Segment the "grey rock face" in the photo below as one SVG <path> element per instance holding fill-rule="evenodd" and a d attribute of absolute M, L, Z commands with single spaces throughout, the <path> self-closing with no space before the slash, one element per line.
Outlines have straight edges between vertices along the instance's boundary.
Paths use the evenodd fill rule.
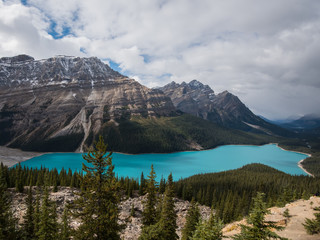
<path fill-rule="evenodd" d="M 39 143 L 46 152 L 45 142 L 51 146 L 59 142 L 61 146 L 56 149 L 60 151 L 72 151 L 77 149 L 81 151 L 86 140 L 90 134 L 98 134 L 103 124 L 125 117 L 129 118 L 134 115 L 153 116 L 165 116 L 171 114 L 175 109 L 169 97 L 165 96 L 161 91 L 147 88 L 134 80 L 124 76 L 115 71 L 95 57 L 85 58 L 62 56 L 41 60 L 34 60 L 31 56 L 21 55 L 11 58 L 0 58 L 0 144 L 14 147 L 29 146 L 24 148 L 28 150 L 44 150 L 38 148 Z M 58 139 L 63 137 L 65 142 L 61 144 Z"/>
<path fill-rule="evenodd" d="M 274 129 L 274 126 L 273 126 L 254 114 L 240 101 L 238 97 L 226 91 L 223 92 L 216 95 L 212 89 L 207 85 L 203 84 L 196 80 L 186 83 L 184 82 L 180 84 L 172 82 L 160 88 L 166 95 L 170 97 L 175 106 L 180 110 L 184 112 L 189 113 L 207 120 L 217 123 L 226 127 L 247 131 L 264 132 L 262 133 L 272 134 L 271 128 Z"/>

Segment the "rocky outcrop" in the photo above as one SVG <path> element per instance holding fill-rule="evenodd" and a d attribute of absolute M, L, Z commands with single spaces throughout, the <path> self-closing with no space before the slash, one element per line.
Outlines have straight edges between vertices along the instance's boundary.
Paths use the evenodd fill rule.
<path fill-rule="evenodd" d="M 282 208 L 278 207 L 274 207 L 270 208 L 270 214 L 267 215 L 265 219 L 267 221 L 271 221 L 275 222 L 279 226 L 285 227 L 283 231 L 276 231 L 276 233 L 282 237 L 287 238 L 293 240 L 316 240 L 320 239 L 320 234 L 312 235 L 308 235 L 304 228 L 303 224 L 306 218 L 313 219 L 315 212 L 313 208 L 320 206 L 320 197 L 313 196 L 308 200 L 298 200 L 294 202 L 286 204 L 286 206 Z M 224 239 L 228 239 L 241 231 L 240 224 L 248 224 L 244 218 L 243 220 L 231 223 L 226 225 L 223 230 L 225 237 Z M 290 217 L 288 219 L 283 216 L 283 214 L 286 209 L 288 209 Z"/>
<path fill-rule="evenodd" d="M 136 240 L 140 236 L 142 224 L 142 217 L 143 205 L 142 201 L 146 198 L 144 196 L 137 197 L 125 199 L 121 202 L 119 207 L 120 211 L 119 218 L 119 223 L 125 224 L 125 228 L 121 234 L 122 239 L 129 240 Z M 74 191 L 77 191 L 67 187 L 59 187 L 59 192 L 51 192 L 49 197 L 52 201 L 56 202 L 57 208 L 57 212 L 59 219 L 61 219 L 65 205 L 74 201 L 77 196 Z M 13 189 L 9 189 L 10 193 L 12 197 L 12 204 L 15 215 L 19 219 L 20 223 L 23 221 L 23 217 L 26 212 L 26 207 L 25 200 L 28 194 L 22 193 L 18 193 Z M 181 232 L 184 225 L 187 212 L 190 205 L 189 201 L 184 201 L 179 199 L 175 199 L 175 208 L 177 215 L 177 224 L 178 226 L 177 233 L 181 238 Z M 210 215 L 211 209 L 205 206 L 199 206 L 200 213 L 203 219 L 208 219 Z M 76 220 L 72 218 L 71 224 L 73 228 L 77 228 L 80 223 Z M 132 206 L 134 206 L 135 212 L 134 216 L 131 216 L 131 212 Z M 35 197 L 36 191 L 36 187 L 33 187 L 33 193 Z"/>
<path fill-rule="evenodd" d="M 82 151 L 85 144 L 90 143 L 101 130 L 103 125 L 109 122 L 116 123 L 118 119 L 129 119 L 133 116 L 167 116 L 174 113 L 175 109 L 170 99 L 159 90 L 147 88 L 134 80 L 126 77 L 115 71 L 95 57 L 87 58 L 60 56 L 42 60 L 34 60 L 31 56 L 21 55 L 16 57 L 0 59 L 0 145 L 4 145 L 21 148 L 26 150 L 45 151 L 72 151 L 77 150 Z"/>

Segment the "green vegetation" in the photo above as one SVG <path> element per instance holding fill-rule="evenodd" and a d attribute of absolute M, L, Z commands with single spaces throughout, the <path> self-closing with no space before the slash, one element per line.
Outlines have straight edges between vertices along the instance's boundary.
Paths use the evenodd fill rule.
<path fill-rule="evenodd" d="M 151 171 L 147 181 L 147 199 L 145 203 L 143 215 L 143 223 L 142 232 L 138 240 L 174 240 L 178 239 L 178 235 L 176 233 L 177 226 L 176 221 L 177 216 L 174 209 L 174 199 L 175 194 L 174 190 L 174 186 L 172 178 L 172 174 L 169 174 L 164 195 L 159 197 L 158 203 L 156 203 L 156 199 L 153 191 L 158 190 L 155 180 L 155 173 L 151 165 Z M 155 205 L 158 204 L 158 208 L 156 210 Z M 151 195 L 152 197 L 148 196 Z"/>
<path fill-rule="evenodd" d="M 11 206 L 11 202 L 7 190 L 6 192 L 7 186 L 5 176 L 3 169 L 2 167 L 0 170 L 0 239 L 18 239 L 20 234 L 19 230 L 18 229 L 18 223 L 17 219 L 13 217 L 13 215 L 12 211 L 10 207 Z"/>
<path fill-rule="evenodd" d="M 310 219 L 306 218 L 305 223 L 303 224 L 308 234 L 312 234 L 311 235 L 320 233 L 320 208 L 318 207 L 319 208 L 314 208 L 315 211 L 318 211 L 314 214 L 315 218 L 316 219 Z"/>
<path fill-rule="evenodd" d="M 147 199 L 143 202 L 144 206 L 144 209 L 142 215 L 143 216 L 142 221 L 144 226 L 149 226 L 155 224 L 157 219 L 156 210 L 156 201 L 157 203 L 156 196 L 156 190 L 157 184 L 155 180 L 156 176 L 153 166 L 152 164 L 151 167 L 150 175 L 148 176 L 146 194 L 147 192 Z"/>
<path fill-rule="evenodd" d="M 196 227 L 200 220 L 200 212 L 197 204 L 196 204 L 194 199 L 192 199 L 190 206 L 187 213 L 185 226 L 184 227 L 182 231 L 182 240 L 187 240 L 191 238 L 196 229 Z"/>
<path fill-rule="evenodd" d="M 75 235 L 75 239 L 96 239 L 100 240 L 105 239 L 120 239 L 120 233 L 121 227 L 118 222 L 119 215 L 118 204 L 120 200 L 118 195 L 119 191 L 119 185 L 114 175 L 112 161 L 112 152 L 107 153 L 107 145 L 105 145 L 102 137 L 100 137 L 94 148 L 90 149 L 88 153 L 84 154 L 83 157 L 87 162 L 92 164 L 94 167 L 89 167 L 84 164 L 82 169 L 85 173 L 81 183 L 81 190 L 79 194 L 79 198 L 74 202 L 73 211 L 73 215 L 80 220 L 81 224 L 76 231 Z"/>
<path fill-rule="evenodd" d="M 309 172 L 315 176 L 320 177 L 320 151 L 313 151 L 311 152 L 312 156 L 306 159 L 302 162 L 303 167 Z"/>
<path fill-rule="evenodd" d="M 320 177 L 320 147 L 319 140 L 317 139 L 312 138 L 308 143 L 309 144 L 311 148 L 306 147 L 304 142 L 301 143 L 301 141 L 295 140 L 284 140 L 280 142 L 280 146 L 288 150 L 306 153 L 311 155 L 311 157 L 309 157 L 302 162 L 302 166 L 310 173 L 317 177 Z"/>
<path fill-rule="evenodd" d="M 247 220 L 250 225 L 241 225 L 241 233 L 237 234 L 232 238 L 235 240 L 263 240 L 274 239 L 287 240 L 287 238 L 281 237 L 271 230 L 272 229 L 279 230 L 283 230 L 283 227 L 278 226 L 273 222 L 269 221 L 265 221 L 265 215 L 271 212 L 267 209 L 267 205 L 264 201 L 264 194 L 259 192 L 258 192 L 256 197 L 253 200 L 253 207 Z"/>
<path fill-rule="evenodd" d="M 250 209 L 253 205 L 251 199 L 259 192 L 264 192 L 266 195 L 266 199 L 268 207 L 276 205 L 282 206 L 286 203 L 301 198 L 304 196 L 308 198 L 309 196 L 320 192 L 320 183 L 319 179 L 306 176 L 293 176 L 279 171 L 267 166 L 260 164 L 251 164 L 235 170 L 217 173 L 203 174 L 195 175 L 185 179 L 180 180 L 176 182 L 176 190 L 177 196 L 185 200 L 190 200 L 194 197 L 197 202 L 210 206 L 217 210 L 217 215 L 226 223 L 236 220 L 241 219 L 248 214 Z"/>
<path fill-rule="evenodd" d="M 267 212 L 267 208 L 275 205 L 283 206 L 288 202 L 301 198 L 308 198 L 312 195 L 320 192 L 320 179 L 306 176 L 292 176 L 261 164 L 250 164 L 239 169 L 219 173 L 203 174 L 196 175 L 173 183 L 171 173 L 166 181 L 162 178 L 159 185 L 156 181 L 156 174 L 152 165 L 147 180 L 141 173 L 140 184 L 137 179 L 123 178 L 116 178 L 112 161 L 112 152 L 108 152 L 101 136 L 98 142 L 88 153 L 83 156 L 91 165 L 83 165 L 83 173 L 55 169 L 49 170 L 44 168 L 36 169 L 22 168 L 20 164 L 15 167 L 10 168 L 0 165 L 0 231 L 0 237 L 10 235 L 12 239 L 20 239 L 21 234 L 26 239 L 119 239 L 122 227 L 118 222 L 118 205 L 121 197 L 130 197 L 138 193 L 142 195 L 147 194 L 143 212 L 143 227 L 139 240 L 158 240 L 177 239 L 176 213 L 174 209 L 174 196 L 187 200 L 194 199 L 188 212 L 186 222 L 183 231 L 183 239 L 222 239 L 222 221 L 226 223 L 243 218 L 249 214 L 248 221 L 251 225 L 242 227 L 242 232 L 233 239 L 264 239 L 268 237 L 280 238 L 270 230 L 272 223 L 264 222 L 264 217 Z M 62 186 L 67 186 L 79 189 L 79 198 L 71 205 L 65 208 L 61 221 L 57 221 L 56 205 L 49 200 L 49 190 L 56 191 Z M 26 202 L 27 210 L 23 223 L 19 228 L 16 219 L 12 217 L 7 187 L 14 188 L 20 192 L 26 192 L 25 186 L 29 186 Z M 211 214 L 210 219 L 206 221 L 201 220 L 197 204 L 199 203 L 211 206 L 216 214 Z M 81 225 L 75 230 L 70 228 L 70 216 L 80 219 Z M 306 220 L 305 226 L 312 231 L 319 223 L 316 216 L 316 220 Z M 154 129 L 162 125 L 172 124 L 172 118 L 163 118 L 161 124 L 157 118 Z M 151 125 L 152 119 L 138 119 L 136 125 L 140 121 L 145 121 Z M 131 209 L 131 216 L 135 216 L 134 205 Z M 37 194 L 32 194 L 32 190 L 37 189 Z M 187 136 L 185 132 L 180 132 L 181 136 Z M 179 129 L 178 120 L 175 127 Z M 217 130 L 217 140 L 219 135 Z"/>
<path fill-rule="evenodd" d="M 101 133 L 106 141 L 109 142 L 109 147 L 114 151 L 133 153 L 162 152 L 169 152 L 190 150 L 192 145 L 198 145 L 205 149 L 227 144 L 252 144 L 259 145 L 275 141 L 276 138 L 265 135 L 254 134 L 225 128 L 213 123 L 191 115 L 184 114 L 180 116 L 170 117 L 148 118 L 139 117 L 135 116 L 130 119 L 126 118 L 117 119 L 117 123 L 110 121 L 103 124 Z M 86 145 L 91 145 L 94 138 L 91 135 L 90 140 L 86 141 Z M 97 135 L 95 139 L 97 140 Z"/>
<path fill-rule="evenodd" d="M 210 217 L 208 221 L 200 221 L 196 227 L 196 228 L 191 238 L 191 240 L 204 240 L 202 239 L 209 240 L 222 240 L 223 236 L 222 230 L 224 226 L 222 221 L 211 211 L 211 213 Z"/>

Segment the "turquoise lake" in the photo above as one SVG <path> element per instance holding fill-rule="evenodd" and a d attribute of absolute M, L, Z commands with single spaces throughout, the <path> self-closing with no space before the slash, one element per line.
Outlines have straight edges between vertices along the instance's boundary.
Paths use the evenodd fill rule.
<path fill-rule="evenodd" d="M 308 157 L 306 154 L 299 153 L 282 150 L 275 144 L 269 144 L 261 146 L 228 145 L 209 150 L 186 152 L 180 152 L 164 154 L 143 154 L 133 155 L 117 153 L 113 153 L 113 163 L 115 166 L 114 172 L 119 176 L 139 178 L 142 171 L 145 177 L 149 174 L 151 165 L 153 163 L 157 176 L 158 181 L 162 176 L 166 178 L 172 171 L 174 180 L 191 176 L 192 175 L 202 173 L 217 172 L 239 168 L 247 164 L 254 163 L 261 163 L 272 167 L 284 172 L 295 175 L 307 174 L 301 169 L 297 165 L 299 161 Z M 79 172 L 82 168 L 82 162 L 87 163 L 82 158 L 82 153 L 50 153 L 33 158 L 21 163 L 22 166 L 36 168 L 45 167 L 50 169 L 55 168 L 59 170 L 64 169 L 71 169 Z"/>

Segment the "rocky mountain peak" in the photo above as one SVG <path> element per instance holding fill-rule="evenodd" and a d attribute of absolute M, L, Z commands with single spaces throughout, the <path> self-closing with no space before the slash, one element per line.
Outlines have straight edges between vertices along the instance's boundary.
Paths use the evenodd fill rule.
<path fill-rule="evenodd" d="M 175 109 L 169 97 L 165 96 L 162 91 L 145 87 L 136 81 L 124 76 L 113 70 L 96 57 L 84 58 L 60 55 L 46 59 L 36 60 L 29 56 L 20 55 L 12 58 L 1 58 L 0 63 L 0 130 L 1 134 L 0 145 L 5 144 L 9 146 L 31 150 L 46 151 L 49 146 L 57 146 L 57 141 L 62 145 L 55 150 L 66 151 L 83 150 L 83 146 L 91 144 L 95 136 L 105 130 L 119 125 L 118 121 L 130 120 L 131 116 L 153 117 L 158 116 L 167 116 L 175 113 Z M 71 139 L 71 146 L 64 147 L 68 144 L 62 144 L 67 139 Z"/>
<path fill-rule="evenodd" d="M 94 86 L 95 84 L 114 79 L 123 76 L 109 67 L 96 57 L 84 58 L 69 56 L 65 56 L 61 55 L 46 59 L 38 60 L 26 55 L 20 55 L 10 58 L 1 58 L 0 65 L 0 86 L 12 88 L 12 87 L 19 88 L 30 88 L 41 87 L 51 85 L 64 85 L 76 84 L 81 86 L 88 85 Z"/>
<path fill-rule="evenodd" d="M 215 96 L 214 91 L 209 86 L 203 84 L 197 80 L 193 80 L 188 83 L 184 82 L 180 84 L 174 83 L 168 84 L 162 88 L 160 88 L 166 95 L 170 97 L 176 108 L 182 111 L 205 119 L 222 125 L 224 126 L 242 130 L 249 131 L 271 133 L 266 129 L 270 128 L 274 129 L 274 127 L 267 123 L 259 117 L 252 113 L 238 97 L 227 91 L 223 91 Z"/>
<path fill-rule="evenodd" d="M 188 85 L 191 87 L 198 88 L 200 88 L 204 86 L 202 83 L 197 80 L 193 79 L 195 80 L 190 81 Z"/>
<path fill-rule="evenodd" d="M 20 55 L 19 55 L 12 57 L 6 57 L 0 58 L 0 63 L 7 64 L 11 64 L 23 62 L 29 61 L 33 61 L 34 59 L 34 58 L 28 55 L 22 54 Z"/>

